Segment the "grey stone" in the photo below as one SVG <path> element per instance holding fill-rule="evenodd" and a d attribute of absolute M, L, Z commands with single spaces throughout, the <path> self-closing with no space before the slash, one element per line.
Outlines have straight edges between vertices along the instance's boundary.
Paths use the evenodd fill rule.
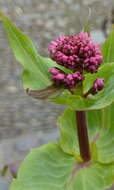
<path fill-rule="evenodd" d="M 3 177 L 0 177 L 0 190 L 8 190 L 8 188 L 10 183 L 7 179 L 6 181 Z"/>

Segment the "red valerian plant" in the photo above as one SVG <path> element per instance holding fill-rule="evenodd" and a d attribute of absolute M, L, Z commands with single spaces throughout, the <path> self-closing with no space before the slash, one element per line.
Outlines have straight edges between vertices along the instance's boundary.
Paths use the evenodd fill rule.
<path fill-rule="evenodd" d="M 44 99 L 59 104 L 63 104 L 67 107 L 62 115 L 58 118 L 58 124 L 60 131 L 60 136 L 56 143 L 49 143 L 38 148 L 32 149 L 30 153 L 20 167 L 17 178 L 11 184 L 10 190 L 78 190 L 105 190 L 113 186 L 114 182 L 114 126 L 113 128 L 114 120 L 113 115 L 114 111 L 114 32 L 113 28 L 106 41 L 100 45 L 93 42 L 85 27 L 81 33 L 71 36 L 60 36 L 58 39 L 51 42 L 48 49 L 49 50 L 50 58 L 41 57 L 37 52 L 31 40 L 24 34 L 2 13 L 0 13 L 0 17 L 6 31 L 11 47 L 16 58 L 24 67 L 22 76 L 24 88 L 25 88 L 28 95 L 38 99 Z"/>
<path fill-rule="evenodd" d="M 52 80 L 55 86 L 64 86 L 64 88 L 68 88 L 73 94 L 73 90 L 80 82 L 81 86 L 84 79 L 85 79 L 84 72 L 84 71 L 89 72 L 93 74 L 96 73 L 103 60 L 103 56 L 101 54 L 100 45 L 96 43 L 95 44 L 86 32 L 82 32 L 78 35 L 70 36 L 62 36 L 60 37 L 56 40 L 51 42 L 49 46 L 50 57 L 58 64 L 63 66 L 72 70 L 74 72 L 71 74 L 67 74 L 59 69 L 54 67 L 50 69 L 50 72 L 52 76 Z M 81 156 L 84 161 L 89 161 L 91 158 L 89 147 L 89 143 L 87 129 L 85 113 L 84 111 L 80 111 L 79 113 L 77 110 L 76 115 L 77 119 L 78 139 L 79 137 L 80 154 Z M 93 86 L 91 87 L 87 93 L 83 95 L 85 98 L 90 94 L 94 95 L 98 93 L 104 86 L 104 79 L 100 78 L 97 78 L 94 82 Z"/>

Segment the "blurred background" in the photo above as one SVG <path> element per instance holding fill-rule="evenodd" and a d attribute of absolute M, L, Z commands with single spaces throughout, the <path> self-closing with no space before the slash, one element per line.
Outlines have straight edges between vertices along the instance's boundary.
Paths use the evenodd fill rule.
<path fill-rule="evenodd" d="M 59 133 L 57 128 L 56 121 L 57 117 L 62 113 L 64 107 L 50 103 L 39 100 L 35 100 L 25 94 L 22 84 L 21 79 L 21 73 L 22 69 L 19 63 L 18 64 L 13 56 L 6 37 L 5 33 L 3 29 L 2 23 L 0 23 L 0 170 L 6 163 L 11 163 L 16 160 L 22 160 L 29 151 L 31 147 L 35 147 L 48 142 L 53 141 L 58 137 Z M 70 35 L 78 33 L 82 28 L 85 21 L 88 15 L 88 6 L 92 9 L 91 22 L 91 34 L 94 40 L 103 43 L 108 32 L 108 28 L 110 28 L 112 23 L 114 23 L 114 0 L 52 0 L 0 0 L 0 11 L 2 11 L 9 16 L 18 27 L 23 30 L 25 34 L 29 35 L 34 42 L 37 48 L 39 53 L 44 56 L 48 56 L 47 48 L 50 41 L 54 39 L 61 34 Z M 5 179 L 1 177 L 0 180 L 0 190 L 7 190 L 9 182 Z"/>

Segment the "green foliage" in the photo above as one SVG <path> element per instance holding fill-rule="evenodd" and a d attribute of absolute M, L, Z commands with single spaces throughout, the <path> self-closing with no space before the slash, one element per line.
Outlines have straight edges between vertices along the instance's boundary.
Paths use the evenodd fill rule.
<path fill-rule="evenodd" d="M 111 106 L 104 108 L 106 109 L 102 109 L 102 119 L 103 123 L 102 128 L 103 126 L 103 131 L 101 135 L 101 138 L 97 141 L 98 153 L 98 160 L 103 163 L 109 163 L 114 162 L 114 152 L 113 148 L 114 142 L 114 135 L 113 137 L 114 131 L 114 112 L 114 104 L 109 105 Z M 109 63 L 114 61 L 114 26 L 113 28 L 107 39 L 102 46 L 102 51 L 104 59 L 104 62 L 109 66 L 108 62 Z M 112 78 L 112 83 L 114 82 L 114 78 Z M 107 91 L 107 97 L 109 93 Z M 106 72 L 107 74 L 107 69 Z M 113 85 L 112 88 L 113 90 Z M 112 69 L 113 71 L 113 68 Z"/>
<path fill-rule="evenodd" d="M 42 147 L 37 149 L 33 149 L 23 163 L 20 169 L 18 174 L 18 178 L 14 180 L 11 186 L 10 190 L 36 190 L 38 189 L 47 190 L 52 188 L 54 190 L 74 190 L 78 187 L 78 190 L 86 190 L 84 189 L 91 190 L 91 189 L 98 190 L 103 190 L 111 186 L 114 178 L 114 167 L 112 164 L 112 159 L 110 163 L 104 165 L 105 159 L 103 163 L 103 159 L 99 157 L 101 155 L 100 151 L 102 151 L 102 146 L 99 150 L 99 145 L 101 144 L 103 132 L 107 129 L 101 125 L 101 119 L 102 115 L 100 111 L 87 111 L 87 118 L 88 122 L 90 143 L 91 147 L 92 161 L 88 163 L 82 163 L 79 154 L 77 136 L 75 125 L 75 112 L 69 109 L 67 109 L 64 113 L 59 119 L 58 123 L 60 127 L 61 135 L 58 144 L 53 144 L 51 143 Z M 105 143 L 103 148 L 104 152 L 104 157 L 109 148 L 110 147 L 105 147 Z M 113 135 L 111 130 L 110 136 Z M 96 153 L 95 150 L 95 146 L 96 148 Z M 113 148 L 113 144 L 111 147 Z"/>
<path fill-rule="evenodd" d="M 50 143 L 46 145 L 41 147 L 42 148 L 33 149 L 26 159 L 24 161 L 20 169 L 18 174 L 18 178 L 13 180 L 10 190 L 51 190 L 49 189 L 58 190 L 86 190 L 84 189 L 91 190 L 103 190 L 111 185 L 112 181 L 112 179 L 113 169 L 111 165 L 106 166 L 98 164 L 97 162 L 93 163 L 85 163 L 87 164 L 77 163 L 77 162 L 74 157 L 71 156 L 63 152 L 60 147 L 56 144 L 55 144 Z"/>
<path fill-rule="evenodd" d="M 98 151 L 98 160 L 103 163 L 107 163 L 114 162 L 114 151 L 113 149 L 114 139 L 113 135 L 114 131 L 114 126 L 113 128 L 114 122 L 114 115 L 113 117 L 114 111 L 114 104 L 109 105 L 111 106 L 104 108 L 106 109 L 102 109 L 102 123 L 103 131 L 101 135 L 101 138 L 97 141 Z M 108 64 L 106 65 L 110 65 L 107 63 L 110 63 L 114 61 L 114 25 L 112 29 L 112 30 L 109 35 L 105 42 L 104 43 L 101 48 L 104 59 L 104 62 Z M 107 91 L 107 97 L 109 93 Z M 113 77 L 112 80 L 113 81 L 114 81 Z M 107 74 L 107 69 L 106 72 Z M 113 86 L 112 87 L 113 89 Z"/>
<path fill-rule="evenodd" d="M 100 135 L 99 133 L 100 137 L 97 142 L 97 147 L 98 157 L 98 161 L 104 163 L 109 163 L 114 162 L 114 123 L 109 127 L 111 128 L 107 128 L 103 130 L 101 134 Z"/>

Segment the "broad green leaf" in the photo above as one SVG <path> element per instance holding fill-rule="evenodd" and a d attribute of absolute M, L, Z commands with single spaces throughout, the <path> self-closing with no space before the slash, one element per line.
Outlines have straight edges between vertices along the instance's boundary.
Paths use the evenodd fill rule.
<path fill-rule="evenodd" d="M 93 144 L 90 140 L 91 143 L 91 147 L 92 153 L 93 158 L 100 162 L 104 164 L 105 163 L 109 163 L 114 162 L 113 145 L 114 142 L 113 135 L 114 119 L 113 112 L 114 114 L 114 104 L 111 105 L 103 109 L 99 110 L 92 110 L 87 112 L 87 116 L 88 126 L 89 134 L 93 135 L 92 136 L 92 138 Z M 108 146 L 105 145 L 107 144 Z M 111 151 L 112 148 L 112 153 Z M 108 144 L 107 142 L 108 140 Z"/>
<path fill-rule="evenodd" d="M 103 124 L 102 123 L 102 110 L 91 110 L 86 112 L 87 121 L 89 132 L 90 137 L 94 138 L 96 135 L 101 129 Z"/>
<path fill-rule="evenodd" d="M 57 144 L 48 143 L 50 144 L 40 147 L 42 148 L 33 149 L 26 159 L 24 161 L 20 169 L 18 174 L 18 178 L 13 180 L 13 182 L 10 188 L 10 190 L 51 190 L 49 189 L 58 190 L 77 190 L 75 189 L 82 190 L 103 190 L 111 186 L 113 179 L 112 181 L 113 173 L 112 166 L 110 165 L 107 166 L 101 165 L 97 163 L 77 163 L 74 157 L 71 156 L 63 152 Z"/>
<path fill-rule="evenodd" d="M 41 58 L 43 57 L 38 56 L 37 52 L 34 46 L 32 41 L 28 38 L 28 36 L 24 34 L 18 29 L 16 27 L 8 18 L 1 13 L 0 14 L 0 19 L 3 21 L 4 27 L 8 36 L 9 41 L 14 54 L 17 60 L 18 61 L 23 65 L 24 69 L 29 72 L 32 80 L 33 82 L 34 80 L 34 78 L 38 80 L 35 83 L 37 82 L 37 89 L 43 88 L 51 84 L 50 77 L 49 78 L 48 68 L 45 63 L 45 61 Z M 30 87 L 32 87 L 31 85 Z M 36 88 L 36 85 L 35 86 Z"/>
<path fill-rule="evenodd" d="M 105 63 L 107 63 L 114 62 L 114 25 L 113 28 L 108 37 L 101 47 L 102 52 L 104 60 L 103 58 L 103 61 Z"/>
<path fill-rule="evenodd" d="M 112 30 L 109 35 L 108 37 L 104 43 L 101 48 L 102 49 L 102 53 L 104 58 L 104 62 L 107 63 L 113 62 L 114 60 L 114 25 L 112 29 Z M 109 105 L 111 106 L 102 110 L 103 119 L 102 119 L 105 126 L 105 129 L 111 126 L 112 128 L 113 126 L 113 119 L 114 117 L 111 117 L 112 113 L 114 113 L 113 111 L 114 109 L 114 105 Z M 111 160 L 111 157 L 110 158 Z"/>
<path fill-rule="evenodd" d="M 98 145 L 99 149 L 98 150 L 99 156 L 99 160 L 102 162 L 107 162 L 114 161 L 113 157 L 114 157 L 113 153 L 114 151 L 111 152 L 112 149 L 113 151 L 113 136 L 112 131 L 113 133 L 114 118 L 113 113 L 114 115 L 114 104 L 113 104 L 109 106 L 109 107 L 102 110 L 102 120 L 104 124 L 105 128 L 104 132 L 99 142 L 98 140 Z M 108 37 L 104 43 L 101 48 L 102 48 L 102 52 L 104 59 L 104 63 L 109 63 L 114 61 L 114 25 L 113 28 Z"/>
<path fill-rule="evenodd" d="M 69 110 L 71 109 L 66 109 L 62 115 L 62 116 L 59 117 L 58 121 L 58 125 L 60 129 L 60 135 L 61 135 L 59 139 L 59 143 L 63 151 L 69 154 L 73 155 L 78 158 L 79 156 L 79 148 L 77 136 L 77 131 L 76 120 L 75 111 Z"/>
<path fill-rule="evenodd" d="M 64 68 L 64 67 L 57 64 L 53 61 L 51 59 L 42 57 L 38 55 L 37 51 L 33 44 L 33 43 L 29 38 L 29 37 L 20 31 L 8 18 L 1 13 L 0 14 L 0 18 L 2 21 L 8 37 L 11 47 L 15 56 L 17 60 L 18 61 L 22 64 L 24 68 L 23 77 L 23 82 L 24 88 L 37 89 L 42 89 L 52 84 L 50 77 L 49 68 L 52 67 L 57 67 L 64 71 L 65 72 L 70 73 L 72 72 L 68 69 Z"/>
<path fill-rule="evenodd" d="M 108 64 L 104 64 L 102 65 L 97 73 L 93 75 L 94 74 L 86 74 L 85 80 L 84 83 L 84 90 L 83 88 L 84 93 L 88 91 L 92 86 L 96 78 L 104 78 L 105 80 L 105 85 L 103 89 L 97 94 L 93 96 L 94 95 L 91 95 L 86 98 L 82 97 L 83 96 L 74 95 L 67 91 L 67 90 L 62 93 L 58 98 L 54 98 L 50 100 L 52 101 L 59 104 L 64 104 L 68 105 L 71 109 L 78 110 L 91 110 L 100 109 L 105 107 L 109 105 L 113 102 L 114 102 L 114 63 L 110 63 Z"/>
<path fill-rule="evenodd" d="M 103 110 L 102 110 L 104 113 L 103 119 L 103 123 L 102 130 L 100 134 L 100 138 L 97 140 L 96 144 L 98 148 L 97 150 L 98 154 L 98 161 L 102 163 L 109 163 L 114 162 L 114 104 L 112 104 L 112 105 L 107 108 L 106 108 Z"/>
<path fill-rule="evenodd" d="M 106 130 L 102 131 L 102 134 L 100 134 L 100 137 L 96 143 L 97 143 L 97 149 L 98 157 L 98 161 L 102 163 L 109 163 L 114 162 L 114 123 L 113 126 Z"/>

